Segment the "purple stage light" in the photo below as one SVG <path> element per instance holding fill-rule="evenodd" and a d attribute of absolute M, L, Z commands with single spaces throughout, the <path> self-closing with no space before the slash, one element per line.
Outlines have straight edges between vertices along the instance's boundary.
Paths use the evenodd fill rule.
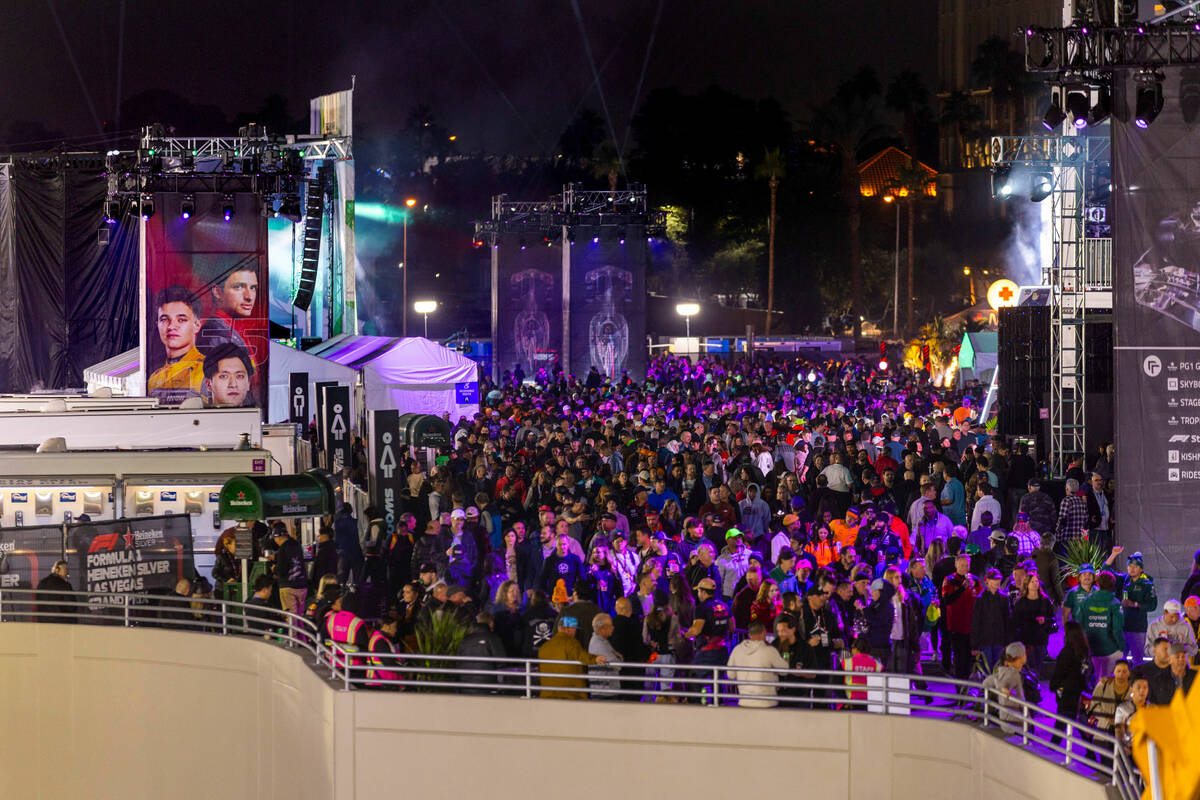
<path fill-rule="evenodd" d="M 1026 34 L 1029 38 L 1030 37 L 1034 35 L 1034 32 L 1032 28 L 1027 28 L 1026 30 Z"/>
<path fill-rule="evenodd" d="M 224 214 L 224 221 L 226 221 L 227 222 L 231 220 L 231 212 L 227 211 Z"/>
<path fill-rule="evenodd" d="M 182 211 L 182 217 L 185 221 L 186 220 L 190 219 L 190 212 L 186 211 Z"/>
<path fill-rule="evenodd" d="M 1088 31 L 1087 27 L 1082 27 L 1081 30 L 1082 33 L 1086 35 L 1088 32 Z"/>
<path fill-rule="evenodd" d="M 1144 34 L 1144 27 L 1140 26 L 1138 26 L 1137 31 L 1140 34 Z"/>
<path fill-rule="evenodd" d="M 1145 119 L 1139 118 L 1135 120 L 1135 125 L 1140 128 L 1144 129 L 1148 128 L 1148 123 Z"/>
<path fill-rule="evenodd" d="M 1088 123 L 1085 118 L 1076 118 L 1074 121 L 1075 128 L 1081 130 L 1087 127 Z"/>
<path fill-rule="evenodd" d="M 620 246 L 625 244 L 625 240 L 626 239 L 622 238 L 619 241 Z"/>
<path fill-rule="evenodd" d="M 597 236 L 598 237 L 593 237 L 592 242 L 594 244 L 600 243 L 599 242 L 599 237 Z"/>

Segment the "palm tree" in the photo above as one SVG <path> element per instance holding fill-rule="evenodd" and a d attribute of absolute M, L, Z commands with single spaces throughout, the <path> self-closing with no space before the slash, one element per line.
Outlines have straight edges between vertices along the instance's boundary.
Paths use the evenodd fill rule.
<path fill-rule="evenodd" d="M 770 334 L 773 307 L 775 266 L 776 212 L 777 189 L 786 172 L 786 162 L 779 149 L 766 150 L 763 161 L 757 166 L 755 173 L 757 178 L 767 179 L 770 196 L 770 211 L 768 229 L 768 284 L 766 318 L 764 329 L 765 334 Z"/>
<path fill-rule="evenodd" d="M 905 334 L 910 336 L 913 328 L 914 266 L 914 238 L 916 203 L 924 194 L 934 179 L 910 154 L 908 163 L 898 168 L 895 178 L 888 185 L 888 189 L 895 198 L 906 200 L 908 205 L 907 248 L 907 295 L 905 311 Z"/>
<path fill-rule="evenodd" d="M 918 118 L 928 110 L 928 90 L 921 77 L 911 69 L 904 69 L 894 77 L 888 86 L 885 98 L 887 107 L 902 114 L 903 120 L 903 130 L 905 146 L 909 153 L 916 153 L 916 131 Z"/>
<path fill-rule="evenodd" d="M 1029 82 L 1024 66 L 1023 57 L 1012 49 L 1008 41 L 1000 37 L 992 36 L 977 47 L 977 54 L 971 65 L 971 75 L 981 87 L 989 89 L 996 105 L 1005 107 L 1008 119 L 1007 135 L 1015 135 L 1016 108 L 1023 105 Z"/>
<path fill-rule="evenodd" d="M 594 177 L 607 179 L 609 192 L 616 192 L 618 180 L 622 167 L 622 163 L 617 150 L 612 141 L 608 139 L 598 147 L 592 160 L 592 172 Z"/>
<path fill-rule="evenodd" d="M 879 113 L 876 100 L 879 93 L 879 85 L 870 68 L 865 68 L 853 78 L 839 88 L 834 98 L 815 108 L 812 126 L 814 134 L 837 150 L 841 164 L 841 193 L 847 210 L 849 251 L 852 289 L 853 333 L 856 347 L 861 337 L 861 322 L 865 315 L 860 234 L 861 225 L 860 188 L 857 154 L 863 146 L 884 132 L 879 122 Z"/>
<path fill-rule="evenodd" d="M 977 127 L 983 118 L 982 109 L 974 103 L 966 92 L 959 90 L 949 94 L 943 102 L 943 110 L 940 120 L 941 124 L 954 126 L 957 150 L 952 164 L 942 164 L 944 169 L 965 166 L 963 157 L 967 141 L 976 139 L 978 135 Z"/>

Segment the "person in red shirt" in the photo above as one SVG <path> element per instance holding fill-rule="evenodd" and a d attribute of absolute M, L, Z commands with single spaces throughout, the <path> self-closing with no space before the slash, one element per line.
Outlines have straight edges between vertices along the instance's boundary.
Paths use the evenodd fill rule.
<path fill-rule="evenodd" d="M 859 637 L 852 643 L 852 656 L 843 661 L 842 667 L 843 671 L 858 673 L 877 673 L 882 671 L 883 667 L 877 659 L 870 655 L 870 643 L 866 637 Z M 868 683 L 865 675 L 861 677 L 846 677 L 845 681 L 847 685 L 856 686 L 864 686 Z M 847 694 L 850 700 L 867 700 L 867 691 L 848 691 Z M 852 708 L 863 709 L 863 704 L 855 704 Z"/>
<path fill-rule="evenodd" d="M 944 578 L 941 589 L 941 603 L 949 637 L 953 663 L 954 677 L 964 681 L 970 676 L 972 663 L 970 633 L 975 601 L 984 589 L 981 582 L 969 572 L 970 556 L 964 553 L 955 557 L 955 572 Z"/>

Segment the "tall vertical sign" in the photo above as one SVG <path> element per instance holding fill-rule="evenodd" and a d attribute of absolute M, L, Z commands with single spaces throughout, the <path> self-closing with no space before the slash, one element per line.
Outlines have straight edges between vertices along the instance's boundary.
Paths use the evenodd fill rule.
<path fill-rule="evenodd" d="M 1129 73 L 1117 73 L 1112 117 L 1114 242 L 1113 259 L 1114 289 L 1116 449 L 1117 457 L 1116 536 L 1127 552 L 1142 551 L 1147 572 L 1166 585 L 1159 595 L 1169 598 L 1189 572 L 1196 540 L 1191 524 L 1200 514 L 1200 103 L 1188 70 L 1166 69 L 1161 114 L 1144 127 L 1136 123 L 1136 97 L 1140 86 Z"/>
<path fill-rule="evenodd" d="M 314 386 L 316 407 L 315 412 L 318 450 L 321 454 L 320 458 L 325 469 L 332 469 L 329 464 L 324 463 L 325 455 L 327 451 L 324 421 L 324 393 L 327 388 L 337 386 L 337 382 L 317 382 Z"/>
<path fill-rule="evenodd" d="M 399 415 L 398 410 L 379 410 L 373 412 L 373 460 L 374 474 L 371 482 L 373 503 L 382 510 L 389 534 L 394 531 L 401 491 L 406 483 L 403 471 L 403 450 L 398 443 Z"/>
<path fill-rule="evenodd" d="M 292 372 L 289 377 L 289 422 L 303 426 L 306 430 L 309 423 L 309 399 L 308 394 L 309 376 L 308 372 Z"/>
<path fill-rule="evenodd" d="M 324 387 L 322 406 L 323 419 L 322 423 L 327 470 L 338 475 L 350 465 L 350 406 L 349 387 L 338 385 Z"/>

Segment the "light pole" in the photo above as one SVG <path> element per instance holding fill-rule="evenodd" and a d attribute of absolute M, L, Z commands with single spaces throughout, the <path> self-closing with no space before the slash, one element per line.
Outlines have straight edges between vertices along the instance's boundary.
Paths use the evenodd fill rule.
<path fill-rule="evenodd" d="M 416 301 L 413 305 L 414 310 L 424 316 L 424 336 L 428 339 L 428 315 L 436 310 L 438 302 L 430 300 Z"/>
<path fill-rule="evenodd" d="M 677 313 L 685 318 L 685 325 L 686 337 L 690 353 L 691 342 L 690 331 L 690 318 L 698 313 L 700 309 L 699 304 L 695 303 L 686 302 L 684 303 L 678 303 L 675 308 Z"/>
<path fill-rule="evenodd" d="M 403 246 L 402 261 L 400 266 L 403 271 L 402 276 L 402 305 L 404 310 L 402 317 L 402 336 L 407 338 L 407 276 L 408 272 L 407 249 L 407 228 L 410 211 L 406 210 L 403 216 Z M 411 209 L 416 205 L 417 199 L 409 197 L 405 201 L 406 209 Z"/>
<path fill-rule="evenodd" d="M 900 264 L 899 260 L 900 246 L 900 205 L 895 196 L 889 194 L 883 197 L 884 202 L 895 205 L 896 211 L 895 238 L 894 267 L 894 291 L 893 314 L 893 337 L 898 339 L 898 309 Z"/>
<path fill-rule="evenodd" d="M 973 307 L 976 303 L 976 297 L 974 283 L 974 279 L 972 275 L 971 269 L 968 265 L 963 268 L 963 274 L 968 277 L 969 287 L 969 296 L 970 306 Z"/>

